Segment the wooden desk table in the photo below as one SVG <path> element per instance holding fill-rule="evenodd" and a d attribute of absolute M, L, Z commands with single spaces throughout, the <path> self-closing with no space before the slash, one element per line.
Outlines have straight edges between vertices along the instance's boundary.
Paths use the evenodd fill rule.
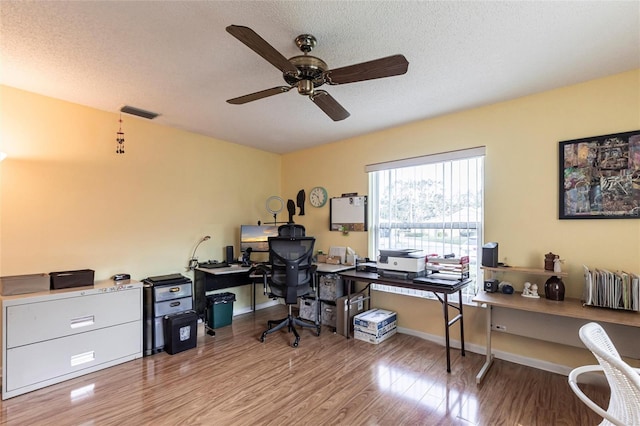
<path fill-rule="evenodd" d="M 447 372 L 451 372 L 450 363 L 450 327 L 459 320 L 460 324 L 461 356 L 465 356 L 464 340 L 463 319 L 462 289 L 472 282 L 468 279 L 456 282 L 452 281 L 456 285 L 448 286 L 437 285 L 438 280 L 434 280 L 432 284 L 426 283 L 415 283 L 411 280 L 405 280 L 380 276 L 378 273 L 370 272 L 364 272 L 351 270 L 338 274 L 348 282 L 347 287 L 348 291 L 347 308 L 347 314 L 346 318 L 350 318 L 351 296 L 351 290 L 352 286 L 350 282 L 363 282 L 367 283 L 366 287 L 356 294 L 368 291 L 367 298 L 370 302 L 370 284 L 380 284 L 398 287 L 428 291 L 433 293 L 441 303 L 443 307 L 443 311 L 445 330 L 445 341 L 447 368 Z M 457 292 L 459 297 L 459 302 L 457 306 L 448 301 L 448 296 Z M 458 310 L 458 315 L 451 319 L 449 317 L 448 306 Z M 349 338 L 351 333 L 349 326 L 346 337 Z"/>
<path fill-rule="evenodd" d="M 640 327 L 640 313 L 584 306 L 579 299 L 566 298 L 562 301 L 555 301 L 541 297 L 537 299 L 522 297 L 517 293 L 511 295 L 500 293 L 489 293 L 481 291 L 471 300 L 479 305 L 486 305 L 487 309 L 486 314 L 486 361 L 475 379 L 479 385 L 493 362 L 493 355 L 491 351 L 492 313 L 494 307 L 505 308 L 563 317 L 616 324 L 635 327 Z"/>

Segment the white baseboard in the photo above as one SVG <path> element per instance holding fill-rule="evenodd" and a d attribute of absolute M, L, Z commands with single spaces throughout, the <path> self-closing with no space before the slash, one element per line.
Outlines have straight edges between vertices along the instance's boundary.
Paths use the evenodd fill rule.
<path fill-rule="evenodd" d="M 531 367 L 550 372 L 567 376 L 573 368 L 566 366 L 541 360 L 498 350 L 493 350 L 492 352 L 495 358 L 522 365 Z M 397 332 L 414 336 L 440 345 L 445 347 L 445 338 L 442 336 L 430 334 L 402 327 L 398 327 Z M 486 355 L 486 346 L 483 346 L 466 342 L 465 345 L 465 350 L 482 355 Z M 460 340 L 450 339 L 450 344 L 452 348 L 460 349 Z"/>

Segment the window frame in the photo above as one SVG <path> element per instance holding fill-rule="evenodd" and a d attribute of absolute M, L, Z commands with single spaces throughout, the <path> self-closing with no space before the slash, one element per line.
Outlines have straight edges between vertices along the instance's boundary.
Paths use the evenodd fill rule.
<path fill-rule="evenodd" d="M 369 224 L 368 251 L 373 258 L 377 258 L 378 249 L 381 227 L 378 220 L 380 203 L 379 196 L 379 176 L 378 172 L 417 166 L 449 163 L 459 160 L 467 160 L 481 158 L 476 175 L 480 192 L 479 197 L 480 204 L 479 209 L 479 215 L 474 222 L 464 221 L 419 222 L 417 229 L 442 229 L 443 224 L 449 225 L 446 229 L 462 229 L 461 224 L 465 224 L 464 229 L 476 229 L 475 260 L 470 276 L 475 279 L 475 283 L 463 290 L 463 303 L 470 304 L 474 295 L 483 288 L 477 283 L 482 282 L 481 259 L 481 250 L 484 231 L 484 166 L 486 154 L 485 146 L 477 147 L 422 156 L 386 162 L 372 164 L 365 166 L 365 170 L 369 175 Z M 373 290 L 431 299 L 436 298 L 431 292 L 375 284 L 371 286 Z M 457 294 L 451 295 L 452 301 L 457 302 Z"/>

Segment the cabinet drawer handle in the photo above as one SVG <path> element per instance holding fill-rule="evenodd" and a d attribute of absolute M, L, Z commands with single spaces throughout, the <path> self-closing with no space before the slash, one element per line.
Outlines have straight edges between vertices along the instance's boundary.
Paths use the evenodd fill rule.
<path fill-rule="evenodd" d="M 73 329 L 89 326 L 94 324 L 95 322 L 95 316 L 93 315 L 89 315 L 87 316 L 79 317 L 71 319 L 70 326 Z"/>
<path fill-rule="evenodd" d="M 181 302 L 177 301 L 178 302 L 173 302 L 169 305 L 172 307 L 180 306 Z"/>
<path fill-rule="evenodd" d="M 179 292 L 180 291 L 180 287 L 174 287 L 170 289 L 170 292 L 175 293 L 175 292 Z"/>
<path fill-rule="evenodd" d="M 71 367 L 83 364 L 95 360 L 95 351 L 88 351 L 90 352 L 81 353 L 76 355 L 72 355 L 70 361 Z"/>

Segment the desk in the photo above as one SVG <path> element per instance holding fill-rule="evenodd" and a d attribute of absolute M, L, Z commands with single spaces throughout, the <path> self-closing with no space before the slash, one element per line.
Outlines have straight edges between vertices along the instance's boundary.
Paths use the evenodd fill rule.
<path fill-rule="evenodd" d="M 199 317 L 204 319 L 206 304 L 206 293 L 218 290 L 246 285 L 253 284 L 252 310 L 255 310 L 256 297 L 255 290 L 256 279 L 250 276 L 251 267 L 235 266 L 208 269 L 199 267 L 194 269 L 194 289 L 195 309 Z"/>
<path fill-rule="evenodd" d="M 263 284 L 262 275 L 255 275 L 251 273 L 251 267 L 235 265 L 235 266 L 208 269 L 199 267 L 194 269 L 194 275 L 195 309 L 200 318 L 204 319 L 206 304 L 206 293 L 218 290 L 247 285 L 253 285 L 252 299 L 252 310 L 255 311 L 256 299 L 256 284 Z M 327 274 L 336 273 L 354 268 L 354 266 L 336 264 L 318 263 L 316 271 L 317 274 Z"/>
<path fill-rule="evenodd" d="M 378 276 L 375 272 L 347 271 L 339 274 L 347 281 L 354 282 L 356 281 L 368 283 L 364 289 L 358 293 L 368 290 L 368 299 L 370 303 L 370 285 L 375 283 L 392 286 L 428 291 L 432 292 L 436 296 L 443 306 L 443 311 L 445 330 L 445 342 L 447 366 L 447 372 L 451 372 L 450 363 L 450 327 L 459 320 L 460 323 L 461 355 L 465 357 L 463 321 L 463 304 L 459 302 L 457 307 L 448 301 L 448 295 L 458 292 L 459 300 L 462 301 L 462 289 L 471 283 L 471 279 L 461 280 L 451 287 L 446 287 L 434 284 L 422 283 L 415 283 L 411 280 L 405 280 Z M 347 318 L 350 318 L 351 284 L 347 285 L 348 292 L 347 313 Z M 451 319 L 449 317 L 448 306 L 458 310 L 458 315 Z M 351 333 L 349 326 L 347 334 L 348 339 Z"/>
<path fill-rule="evenodd" d="M 486 322 L 486 361 L 476 377 L 476 382 L 480 384 L 494 360 L 491 351 L 492 315 L 493 307 L 505 308 L 584 320 L 589 322 L 594 321 L 636 327 L 640 327 L 640 315 L 635 312 L 623 311 L 583 306 L 580 300 L 567 298 L 563 301 L 548 300 L 543 297 L 536 299 L 520 297 L 518 293 L 511 295 L 499 293 L 489 293 L 481 291 L 471 300 L 479 305 L 487 305 Z"/>
<path fill-rule="evenodd" d="M 317 265 L 316 273 L 321 274 L 330 274 L 337 273 L 353 269 L 356 267 L 349 265 L 338 264 L 318 263 Z"/>

